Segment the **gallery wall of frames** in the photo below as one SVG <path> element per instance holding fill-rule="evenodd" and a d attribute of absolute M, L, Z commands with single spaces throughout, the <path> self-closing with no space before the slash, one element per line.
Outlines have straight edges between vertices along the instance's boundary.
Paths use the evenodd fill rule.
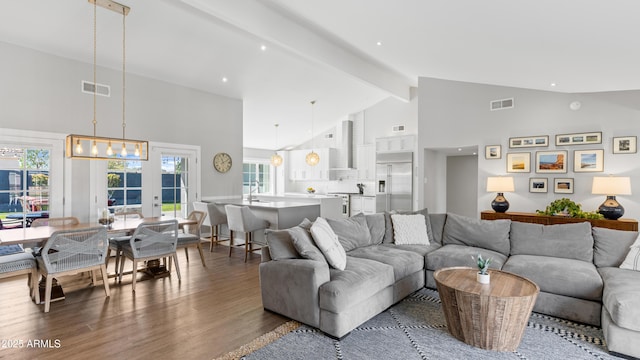
<path fill-rule="evenodd" d="M 574 177 L 586 173 L 599 173 L 606 172 L 605 155 L 602 132 L 585 132 L 577 133 L 558 134 L 553 137 L 546 135 L 515 137 L 509 138 L 508 145 L 504 155 L 502 145 L 485 145 L 485 160 L 504 160 L 506 173 L 523 173 L 536 174 L 529 177 L 529 193 L 541 193 L 574 194 Z M 636 154 L 637 150 L 637 136 L 621 136 L 612 138 L 612 142 L 610 150 L 612 155 Z"/>

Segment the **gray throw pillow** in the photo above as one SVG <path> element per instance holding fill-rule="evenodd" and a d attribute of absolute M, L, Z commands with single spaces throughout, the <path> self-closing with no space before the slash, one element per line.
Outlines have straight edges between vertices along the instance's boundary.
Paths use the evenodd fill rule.
<path fill-rule="evenodd" d="M 293 245 L 299 254 L 304 258 L 312 260 L 319 261 L 326 263 L 326 260 L 323 254 L 320 250 L 315 244 L 311 235 L 309 231 L 297 225 L 296 227 L 288 229 L 291 235 L 293 241 Z"/>
<path fill-rule="evenodd" d="M 385 234 L 385 218 L 384 214 L 378 213 L 376 214 L 369 214 L 365 215 L 365 217 L 370 234 L 371 238 L 371 243 L 375 245 L 381 244 L 383 242 Z"/>
<path fill-rule="evenodd" d="M 345 251 L 350 251 L 360 247 L 368 246 L 372 244 L 371 239 L 371 235 L 368 227 L 366 217 L 361 213 L 348 218 L 338 220 L 330 219 L 326 219 L 327 222 L 337 236 L 339 241 L 343 247 Z"/>
<path fill-rule="evenodd" d="M 625 259 L 630 247 L 638 237 L 638 232 L 634 231 L 623 231 L 597 227 L 593 227 L 592 232 L 594 240 L 594 264 L 598 267 L 619 267 Z"/>
<path fill-rule="evenodd" d="M 269 253 L 273 261 L 274 260 L 291 259 L 300 258 L 299 254 L 296 250 L 293 244 L 293 240 L 289 229 L 283 230 L 274 230 L 268 229 L 265 231 L 267 243 L 269 249 Z"/>
<path fill-rule="evenodd" d="M 518 222 L 512 222 L 511 227 L 511 255 L 533 255 L 572 259 L 589 262 L 593 262 L 593 249 L 594 243 L 591 231 L 591 226 L 589 222 L 552 225 L 533 224 Z"/>
<path fill-rule="evenodd" d="M 507 256 L 509 255 L 510 249 L 509 235 L 511 220 L 479 220 L 450 213 L 448 213 L 444 228 L 443 239 L 443 245 L 450 244 L 464 245 L 482 248 L 495 251 Z"/>
<path fill-rule="evenodd" d="M 385 231 L 383 241 L 383 243 L 388 244 L 392 244 L 393 242 L 393 229 L 391 217 L 392 214 L 395 214 L 395 210 L 391 212 L 386 212 L 384 213 L 385 225 Z"/>

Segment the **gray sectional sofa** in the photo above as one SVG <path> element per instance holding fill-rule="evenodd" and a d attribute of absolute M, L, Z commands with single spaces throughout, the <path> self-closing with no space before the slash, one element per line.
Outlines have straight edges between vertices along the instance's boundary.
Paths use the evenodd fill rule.
<path fill-rule="evenodd" d="M 263 248 L 263 258 L 259 269 L 263 305 L 266 309 L 318 328 L 330 336 L 341 338 L 357 326 L 423 287 L 436 288 L 433 272 L 440 268 L 454 266 L 475 266 L 471 256 L 492 257 L 491 267 L 522 275 L 535 282 L 541 289 L 533 311 L 602 327 L 609 351 L 640 358 L 640 272 L 619 268 L 639 233 L 591 227 L 589 222 L 561 225 L 543 225 L 513 222 L 506 220 L 487 221 L 468 218 L 453 214 L 428 214 L 426 209 L 412 214 L 423 214 L 429 244 L 397 244 L 394 238 L 393 222 L 390 214 L 358 215 L 348 219 L 328 221 L 347 254 L 346 268 L 342 270 L 331 268 L 315 246 L 308 230 L 312 223 L 306 222 L 293 229 L 267 231 L 268 247 Z"/>

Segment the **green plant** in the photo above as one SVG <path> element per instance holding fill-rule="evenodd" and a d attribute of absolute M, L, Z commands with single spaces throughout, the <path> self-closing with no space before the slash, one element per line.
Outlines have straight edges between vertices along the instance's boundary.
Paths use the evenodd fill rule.
<path fill-rule="evenodd" d="M 576 203 L 568 198 L 562 198 L 553 201 L 543 210 L 536 210 L 536 213 L 543 215 L 548 215 L 552 216 L 557 215 L 563 215 L 575 218 L 596 219 L 601 219 L 604 217 L 602 215 L 594 211 L 590 212 L 586 212 L 581 209 L 581 205 Z"/>
<path fill-rule="evenodd" d="M 45 174 L 40 173 L 36 174 L 33 174 L 32 177 L 32 181 L 34 186 L 47 186 L 49 177 Z"/>
<path fill-rule="evenodd" d="M 481 254 L 478 254 L 477 259 L 472 256 L 470 257 L 476 261 L 478 269 L 480 274 L 485 275 L 487 274 L 487 271 L 492 260 L 492 258 L 490 258 L 484 259 Z"/>

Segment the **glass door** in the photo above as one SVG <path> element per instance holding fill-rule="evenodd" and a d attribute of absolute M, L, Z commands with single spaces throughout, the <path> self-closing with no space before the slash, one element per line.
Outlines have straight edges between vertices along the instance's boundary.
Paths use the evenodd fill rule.
<path fill-rule="evenodd" d="M 162 171 L 161 178 L 161 197 L 162 215 L 169 217 L 186 217 L 188 213 L 189 196 L 191 192 L 189 179 L 190 173 L 190 162 L 188 157 L 173 155 L 162 155 L 161 160 Z"/>

